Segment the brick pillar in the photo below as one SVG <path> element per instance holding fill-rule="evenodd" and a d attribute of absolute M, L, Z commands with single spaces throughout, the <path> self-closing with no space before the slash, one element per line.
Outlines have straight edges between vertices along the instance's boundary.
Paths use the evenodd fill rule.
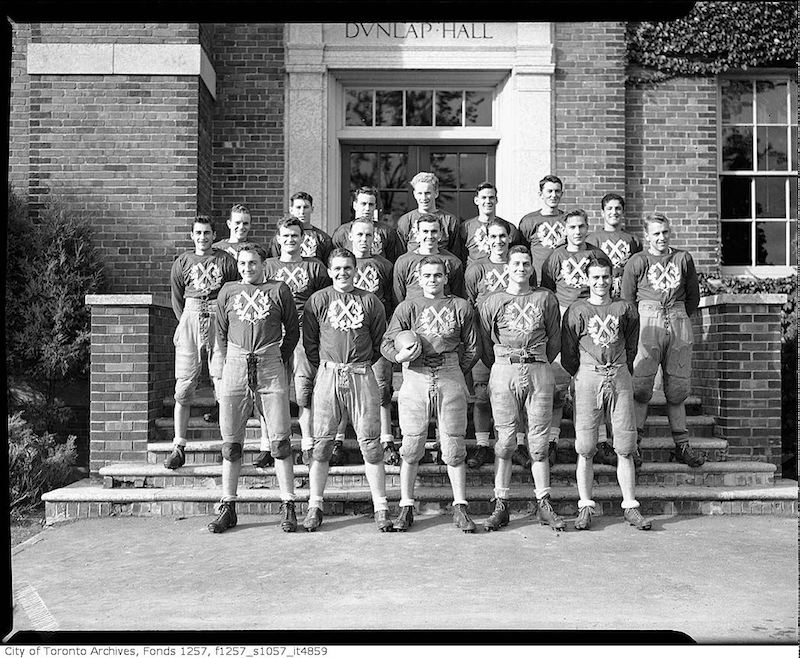
<path fill-rule="evenodd" d="M 171 339 L 177 324 L 168 299 L 160 295 L 87 295 L 86 303 L 92 307 L 91 337 L 89 466 L 91 474 L 96 474 L 102 466 L 118 461 L 146 461 L 147 443 L 155 432 L 155 419 L 161 414 L 164 398 L 174 386 L 174 353 Z"/>
<path fill-rule="evenodd" d="M 700 395 L 705 412 L 714 416 L 716 421 L 715 435 L 728 441 L 731 460 L 751 460 L 771 462 L 781 469 L 781 310 L 786 301 L 786 294 L 722 294 L 701 299 L 694 321 L 695 354 L 693 372 L 693 391 Z"/>

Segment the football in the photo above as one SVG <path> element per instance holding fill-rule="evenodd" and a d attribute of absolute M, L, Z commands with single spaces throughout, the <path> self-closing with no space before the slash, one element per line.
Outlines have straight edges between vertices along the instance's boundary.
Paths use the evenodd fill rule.
<path fill-rule="evenodd" d="M 394 343 L 395 349 L 399 351 L 405 348 L 413 345 L 419 341 L 419 337 L 413 330 L 403 330 L 395 336 Z"/>

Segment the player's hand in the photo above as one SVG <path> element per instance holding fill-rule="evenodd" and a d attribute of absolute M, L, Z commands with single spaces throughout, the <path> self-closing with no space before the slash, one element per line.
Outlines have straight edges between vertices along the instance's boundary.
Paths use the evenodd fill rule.
<path fill-rule="evenodd" d="M 422 354 L 422 346 L 420 340 L 410 345 L 405 347 L 399 351 L 397 353 L 395 357 L 396 362 L 400 363 L 409 362 L 417 359 Z"/>

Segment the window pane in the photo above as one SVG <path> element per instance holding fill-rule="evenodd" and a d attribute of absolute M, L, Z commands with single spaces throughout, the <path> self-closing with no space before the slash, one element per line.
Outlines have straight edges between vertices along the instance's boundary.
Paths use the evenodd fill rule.
<path fill-rule="evenodd" d="M 744 222 L 722 222 L 721 227 L 722 249 L 722 265 L 730 266 L 741 265 L 751 265 L 751 224 Z"/>
<path fill-rule="evenodd" d="M 459 202 L 458 206 L 459 210 L 458 217 L 463 220 L 476 216 L 478 213 L 477 209 L 474 203 L 474 190 L 472 191 L 465 191 L 459 192 Z"/>
<path fill-rule="evenodd" d="M 756 224 L 756 253 L 757 265 L 786 265 L 786 224 L 783 222 L 760 222 Z"/>
<path fill-rule="evenodd" d="M 721 179 L 721 219 L 751 218 L 751 178 L 739 178 L 727 177 Z"/>
<path fill-rule="evenodd" d="M 790 96 L 790 123 L 797 124 L 798 120 L 797 111 L 797 83 L 791 79 L 790 84 L 789 92 Z"/>
<path fill-rule="evenodd" d="M 756 217 L 761 218 L 786 218 L 786 203 L 785 178 L 756 178 Z"/>
<path fill-rule="evenodd" d="M 798 179 L 794 177 L 789 179 L 790 205 L 790 218 L 796 220 L 797 220 L 798 216 L 797 202 L 798 196 Z"/>
<path fill-rule="evenodd" d="M 409 194 L 405 191 L 380 191 L 381 201 L 381 218 L 389 223 L 396 228 L 399 217 L 409 210 Z"/>
<path fill-rule="evenodd" d="M 790 256 L 789 265 L 797 265 L 797 225 L 796 221 L 790 223 Z"/>
<path fill-rule="evenodd" d="M 492 126 L 492 98 L 490 92 L 466 91 L 466 98 L 465 106 L 466 116 L 466 125 L 483 126 Z"/>
<path fill-rule="evenodd" d="M 402 91 L 382 91 L 378 90 L 376 93 L 376 126 L 402 126 Z"/>
<path fill-rule="evenodd" d="M 441 191 L 436 201 L 436 207 L 458 217 L 457 197 L 457 193 L 453 191 Z"/>
<path fill-rule="evenodd" d="M 460 172 L 459 183 L 460 189 L 465 189 L 473 190 L 482 182 L 487 179 L 486 164 L 486 155 L 479 153 L 460 153 Z"/>
<path fill-rule="evenodd" d="M 462 126 L 462 92 L 458 92 L 436 91 L 437 104 L 436 121 L 437 126 Z"/>
<path fill-rule="evenodd" d="M 778 80 L 774 81 L 766 80 L 756 82 L 757 124 L 773 123 L 772 124 L 778 123 L 787 124 L 787 82 Z"/>
<path fill-rule="evenodd" d="M 798 147 L 797 136 L 797 127 L 793 126 L 791 129 L 791 141 L 789 150 L 791 154 L 791 170 L 797 170 L 797 151 Z"/>
<path fill-rule="evenodd" d="M 422 91 L 406 91 L 406 126 L 432 126 L 432 91 L 428 90 Z"/>
<path fill-rule="evenodd" d="M 346 90 L 345 96 L 346 100 L 346 111 L 345 126 L 372 126 L 372 90 Z"/>
<path fill-rule="evenodd" d="M 723 124 L 748 123 L 752 123 L 752 82 L 748 80 L 723 80 L 721 84 L 721 116 Z"/>
<path fill-rule="evenodd" d="M 752 138 L 753 140 L 752 128 L 742 127 L 733 127 L 722 129 L 722 164 L 723 170 L 752 170 L 753 166 L 752 157 Z"/>
<path fill-rule="evenodd" d="M 786 171 L 788 163 L 787 159 L 786 128 L 782 126 L 778 127 L 759 127 L 757 130 L 757 166 L 758 170 L 767 171 L 774 171 L 779 170 Z"/>
<path fill-rule="evenodd" d="M 458 160 L 458 153 L 451 153 L 435 152 L 430 154 L 431 164 L 431 171 L 439 178 L 440 198 L 443 190 L 452 190 L 457 188 L 458 184 L 457 174 Z M 437 206 L 441 206 L 441 201 L 437 199 Z"/>
<path fill-rule="evenodd" d="M 374 152 L 352 152 L 350 155 L 350 173 L 351 189 L 355 189 L 362 186 L 373 186 L 377 187 L 378 181 L 378 173 L 377 168 L 378 154 Z"/>
<path fill-rule="evenodd" d="M 380 188 L 389 188 L 402 189 L 406 180 L 407 154 L 403 152 L 397 153 L 388 152 L 380 154 L 381 164 Z"/>

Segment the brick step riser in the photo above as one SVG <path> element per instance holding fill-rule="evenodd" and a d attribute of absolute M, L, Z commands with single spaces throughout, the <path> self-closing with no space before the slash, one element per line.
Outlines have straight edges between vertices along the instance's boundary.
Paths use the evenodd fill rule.
<path fill-rule="evenodd" d="M 201 516 L 214 517 L 217 503 L 186 501 L 156 501 L 151 502 L 116 503 L 102 502 L 47 502 L 45 506 L 46 522 L 51 523 L 86 518 L 117 516 Z M 646 515 L 710 515 L 714 514 L 792 516 L 797 516 L 797 501 L 777 501 L 749 500 L 725 501 L 682 500 L 674 501 L 639 499 L 642 513 Z M 372 505 L 361 501 L 346 502 L 325 502 L 324 513 L 328 516 L 351 515 L 372 515 Z M 236 504 L 238 514 L 275 515 L 279 514 L 280 502 L 249 502 Z M 493 504 L 485 500 L 470 500 L 470 512 L 479 524 L 493 509 Z M 574 518 L 577 513 L 577 501 L 553 501 L 556 512 L 568 519 Z M 623 514 L 618 501 L 597 501 L 603 515 L 618 517 Z M 425 512 L 436 512 L 446 515 L 450 514 L 449 504 L 437 502 L 424 502 L 419 504 Z M 529 501 L 510 501 L 511 512 L 530 512 L 534 508 Z M 307 509 L 307 503 L 297 503 L 297 512 L 300 522 Z M 520 523 L 536 523 L 531 517 L 513 521 L 512 525 Z M 390 502 L 391 515 L 397 514 L 397 505 Z M 541 532 L 553 532 L 549 528 L 542 526 Z M 365 525 L 369 526 L 372 521 L 368 518 L 364 518 Z M 568 531 L 572 530 L 572 525 L 568 523 Z"/>

